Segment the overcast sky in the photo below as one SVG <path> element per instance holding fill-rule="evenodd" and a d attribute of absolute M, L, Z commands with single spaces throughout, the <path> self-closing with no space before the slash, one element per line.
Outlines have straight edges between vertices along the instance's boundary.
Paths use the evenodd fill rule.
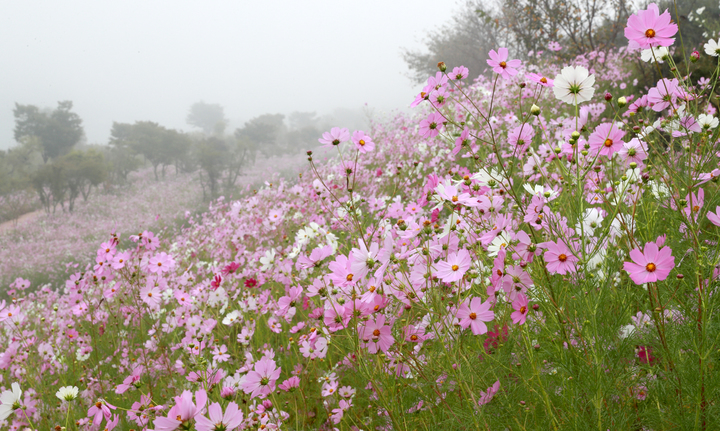
<path fill-rule="evenodd" d="M 73 100 L 75 110 L 82 118 L 89 143 L 106 143 L 112 122 L 156 121 L 167 127 L 191 130 L 184 122 L 190 105 L 200 100 L 224 105 L 227 118 L 235 125 L 263 113 L 289 113 L 293 111 L 315 111 L 325 115 L 337 107 L 359 108 L 365 104 L 379 112 L 408 107 L 419 88 L 406 77 L 407 68 L 401 57 L 401 48 L 420 48 L 425 34 L 450 19 L 458 5 L 452 0 L 443 3 L 432 0 L 302 0 L 102 1 L 98 0 L 48 1 L 5 1 L 1 19 L 0 55 L 4 61 L 0 71 L 0 149 L 15 145 L 12 132 L 14 102 L 54 108 L 60 100 Z"/>

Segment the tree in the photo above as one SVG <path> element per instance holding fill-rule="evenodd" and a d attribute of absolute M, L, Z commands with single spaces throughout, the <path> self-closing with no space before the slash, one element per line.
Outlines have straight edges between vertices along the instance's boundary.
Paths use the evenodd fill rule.
<path fill-rule="evenodd" d="M 486 61 L 488 52 L 492 49 L 497 49 L 506 39 L 504 32 L 498 32 L 498 23 L 491 15 L 485 1 L 475 0 L 468 0 L 462 5 L 462 9 L 453 17 L 451 22 L 430 33 L 425 40 L 426 47 L 425 51 L 405 50 L 402 55 L 410 70 L 410 78 L 417 83 L 424 83 L 429 75 L 434 75 L 438 70 L 437 66 L 438 62 L 443 61 L 450 67 L 463 65 L 470 70 L 470 78 L 476 77 L 488 67 Z"/>
<path fill-rule="evenodd" d="M 185 158 L 191 146 L 191 139 L 183 133 L 167 129 L 157 123 L 146 121 L 140 121 L 133 124 L 113 123 L 110 144 L 117 148 L 130 148 L 137 154 L 141 154 L 152 164 L 156 180 L 159 180 L 158 170 L 161 166 L 161 175 L 165 177 L 165 167 L 175 164 L 177 168 L 179 162 Z"/>
<path fill-rule="evenodd" d="M 281 114 L 265 114 L 256 117 L 245 123 L 243 129 L 236 129 L 235 133 L 235 137 L 239 139 L 245 139 L 254 144 L 264 155 L 268 156 L 276 153 L 282 150 L 282 144 L 279 138 L 281 137 L 285 129 L 284 122 L 284 116 Z"/>
<path fill-rule="evenodd" d="M 452 21 L 427 36 L 425 51 L 405 51 L 403 57 L 411 71 L 410 78 L 419 83 L 424 82 L 428 75 L 437 73 L 437 63 L 443 61 L 450 67 L 463 65 L 469 68 L 471 78 L 478 75 L 488 68 L 486 62 L 488 51 L 504 46 L 511 49 L 513 58 L 523 58 L 531 51 L 547 50 L 549 42 L 558 42 L 564 48 L 556 54 L 569 60 L 590 51 L 606 51 L 626 44 L 623 33 L 629 13 L 628 8 L 629 0 L 495 0 L 495 6 L 484 0 L 467 0 L 458 14 L 453 17 Z"/>
<path fill-rule="evenodd" d="M 14 137 L 17 142 L 26 137 L 35 137 L 39 139 L 42 158 L 44 163 L 68 153 L 72 147 L 82 139 L 84 135 L 81 118 L 75 113 L 71 112 L 73 105 L 71 101 L 58 102 L 58 107 L 50 113 L 42 111 L 37 106 L 15 104 L 14 114 L 16 125 L 14 131 Z"/>
<path fill-rule="evenodd" d="M 218 185 L 225 167 L 226 161 L 229 156 L 229 150 L 227 145 L 222 139 L 215 137 L 210 137 L 199 141 L 197 149 L 197 154 L 196 158 L 201 169 L 200 176 L 204 199 L 207 198 L 206 187 L 211 198 L 216 197 L 218 190 Z M 203 178 L 202 171 L 206 172 Z"/>
<path fill-rule="evenodd" d="M 201 101 L 192 105 L 185 121 L 190 125 L 202 129 L 206 135 L 210 135 L 220 127 L 224 130 L 224 125 L 228 122 L 225 118 L 224 109 L 220 104 L 209 104 Z"/>

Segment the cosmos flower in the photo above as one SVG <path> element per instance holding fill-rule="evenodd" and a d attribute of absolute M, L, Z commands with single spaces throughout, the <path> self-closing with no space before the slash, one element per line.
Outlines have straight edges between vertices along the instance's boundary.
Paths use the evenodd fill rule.
<path fill-rule="evenodd" d="M 594 94 L 595 90 L 593 86 L 595 82 L 595 76 L 589 74 L 588 70 L 581 66 L 573 67 L 569 66 L 562 69 L 561 73 L 555 76 L 553 90 L 556 98 L 566 103 L 575 105 L 590 100 Z"/>
<path fill-rule="evenodd" d="M 632 262 L 624 262 L 623 269 L 629 273 L 630 277 L 635 283 L 639 285 L 651 282 L 661 281 L 667 278 L 672 269 L 675 267 L 674 256 L 672 256 L 672 249 L 668 247 L 659 248 L 656 242 L 647 242 L 642 252 L 638 247 L 629 252 Z"/>

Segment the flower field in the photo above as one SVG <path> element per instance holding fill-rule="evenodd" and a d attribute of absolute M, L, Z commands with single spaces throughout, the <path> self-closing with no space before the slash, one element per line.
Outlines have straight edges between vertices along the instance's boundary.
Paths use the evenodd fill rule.
<path fill-rule="evenodd" d="M 693 61 L 702 54 L 675 47 L 679 27 L 653 3 L 630 17 L 625 32 L 629 46 L 618 51 L 590 52 L 565 65 L 540 52 L 521 62 L 502 46 L 490 53 L 489 74 L 468 85 L 466 67 L 441 63 L 412 104 L 414 110 L 355 132 L 336 126 L 318 139 L 334 156 L 322 162 L 308 150 L 308 167 L 296 180 L 272 179 L 240 200 L 220 199 L 201 215 L 189 217 L 177 236 L 136 227 L 143 221 L 88 209 L 104 237 L 83 237 L 80 224 L 63 234 L 77 238 L 73 251 L 91 243 L 94 256 L 76 259 L 63 286 L 36 286 L 22 278 L 13 281 L 0 310 L 2 333 L 0 415 L 7 429 L 130 430 L 251 430 L 582 429 L 617 430 L 716 429 L 720 428 L 719 319 L 720 252 L 719 133 L 714 86 L 718 78 L 718 42 L 708 41 L 703 54 L 717 62 L 712 77 L 692 76 Z M 625 65 L 645 56 L 664 76 L 650 89 L 637 89 Z M 43 248 L 56 249 L 49 236 L 4 252 L 0 266 L 20 252 L 39 256 Z M 65 271 L 63 249 L 44 261 L 27 261 L 39 271 Z M 144 199 L 162 207 L 166 198 L 180 192 L 156 190 Z M 139 203 L 129 200 L 111 214 L 130 214 Z"/>

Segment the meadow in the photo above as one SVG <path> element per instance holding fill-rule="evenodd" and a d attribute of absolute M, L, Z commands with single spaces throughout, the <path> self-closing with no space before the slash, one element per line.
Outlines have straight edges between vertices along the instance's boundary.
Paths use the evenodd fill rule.
<path fill-rule="evenodd" d="M 76 217 L 94 217 L 93 237 L 82 234 L 82 223 L 41 234 L 35 228 L 30 255 L 50 248 L 54 257 L 27 262 L 42 272 L 70 270 L 63 284 L 39 285 L 23 278 L 12 281 L 1 308 L 0 416 L 6 429 L 109 430 L 429 430 L 582 429 L 617 430 L 718 429 L 720 425 L 718 288 L 720 273 L 719 121 L 716 115 L 720 41 L 709 40 L 700 53 L 679 45 L 680 34 L 669 13 L 652 4 L 630 16 L 625 31 L 628 45 L 622 49 L 587 53 L 567 64 L 554 55 L 563 48 L 557 44 L 522 61 L 502 46 L 490 52 L 489 71 L 469 84 L 467 67 L 441 63 L 412 104 L 413 110 L 373 124 L 364 131 L 335 127 L 318 137 L 320 147 L 334 156 L 318 159 L 316 147 L 307 151 L 307 168 L 294 179 L 271 177 L 239 199 L 216 199 L 206 211 L 184 217 L 181 229 L 163 232 L 145 228 L 132 212 L 146 203 L 168 209 L 162 220 L 183 214 L 185 183 L 135 194 L 121 206 L 101 201 Z M 637 61 L 652 63 L 662 77 L 648 89 L 639 88 L 627 65 Z M 92 258 L 72 256 L 50 240 L 60 229 L 77 250 L 92 245 Z M 693 75 L 693 64 L 702 57 L 714 61 L 712 76 Z M 0 258 L 2 266 L 25 246 L 19 243 Z"/>

